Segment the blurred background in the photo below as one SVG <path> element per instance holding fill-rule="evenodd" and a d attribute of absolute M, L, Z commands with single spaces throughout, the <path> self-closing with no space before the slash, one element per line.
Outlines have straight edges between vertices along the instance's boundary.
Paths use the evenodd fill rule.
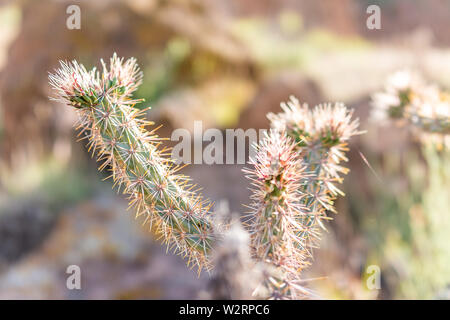
<path fill-rule="evenodd" d="M 194 120 L 203 120 L 203 128 L 267 128 L 266 112 L 279 110 L 279 104 L 292 94 L 311 105 L 329 101 L 341 101 L 353 108 L 367 134 L 352 140 L 348 166 L 351 170 L 342 187 L 347 196 L 337 201 L 337 214 L 329 224 L 313 264 L 303 277 L 314 279 L 307 284 L 325 299 L 374 299 L 449 298 L 450 266 L 448 229 L 450 210 L 441 200 L 450 198 L 449 173 L 449 164 L 430 157 L 405 129 L 368 122 L 370 94 L 382 88 L 387 75 L 406 66 L 418 69 L 429 80 L 450 89 L 450 2 L 443 0 L 338 0 L 123 0 L 72 1 L 58 0 L 0 1 L 0 299 L 194 299 L 200 296 L 208 280 L 208 274 L 197 275 L 186 267 L 182 258 L 167 252 L 127 209 L 126 198 L 113 190 L 111 181 L 101 182 L 107 174 L 97 172 L 97 162 L 91 158 L 83 144 L 76 141 L 73 125 L 77 116 L 72 109 L 49 100 L 48 73 L 58 67 L 58 59 L 76 59 L 90 68 L 102 58 L 108 59 L 114 51 L 125 57 L 136 57 L 144 73 L 144 83 L 135 95 L 147 100 L 137 107 L 152 107 L 147 116 L 156 123 L 165 125 L 157 132 L 167 138 L 176 127 L 192 130 Z M 249 196 L 248 183 L 241 172 L 242 165 L 191 165 L 184 169 L 214 202 L 226 201 L 232 211 L 243 213 Z M 67 290 L 66 285 L 66 267 L 72 264 L 80 265 L 82 290 Z M 66 7 L 75 3 L 81 7 L 81 30 L 68 30 Z M 366 8 L 372 4 L 381 7 L 381 30 L 368 30 Z M 370 290 L 366 284 L 370 264 L 381 269 L 381 290 Z M 441 230 L 427 229 L 428 212 L 436 214 Z M 368 160 L 376 175 L 368 167 L 361 154 Z"/>

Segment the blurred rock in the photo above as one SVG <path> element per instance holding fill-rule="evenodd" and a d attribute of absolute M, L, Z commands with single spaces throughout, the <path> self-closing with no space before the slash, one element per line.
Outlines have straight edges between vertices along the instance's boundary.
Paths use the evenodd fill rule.
<path fill-rule="evenodd" d="M 36 202 L 29 201 L 20 203 L 16 202 L 9 203 L 0 209 L 0 272 L 8 266 L 18 262 L 33 250 L 37 250 L 47 237 L 51 231 L 56 217 L 48 211 L 40 204 Z"/>
<path fill-rule="evenodd" d="M 141 227 L 133 218 L 133 213 L 126 214 L 126 202 L 112 198 L 104 197 L 97 200 L 83 203 L 69 210 L 61 216 L 50 235 L 41 248 L 0 274 L 0 299 L 153 299 L 157 298 L 168 299 L 188 299 L 196 296 L 196 293 L 204 283 L 205 273 L 199 279 L 194 271 L 188 269 L 181 257 L 166 253 L 164 246 L 153 241 L 147 227 Z M 67 277 L 66 270 L 69 265 L 78 265 L 81 270 L 81 290 L 68 290 L 66 286 Z"/>

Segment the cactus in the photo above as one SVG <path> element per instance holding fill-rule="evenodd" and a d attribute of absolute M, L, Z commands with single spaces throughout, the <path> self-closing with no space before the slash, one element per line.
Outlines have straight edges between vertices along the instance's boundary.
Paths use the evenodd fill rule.
<path fill-rule="evenodd" d="M 391 75 L 386 82 L 385 89 L 381 92 L 375 93 L 372 97 L 372 119 L 379 121 L 384 121 L 389 118 L 392 119 L 402 119 L 405 109 L 410 103 L 416 88 L 423 87 L 423 79 L 417 74 L 406 70 L 402 70 Z"/>
<path fill-rule="evenodd" d="M 154 131 L 148 132 L 143 128 L 151 123 L 142 119 L 142 112 L 133 105 L 142 100 L 132 100 L 131 96 L 143 79 L 134 57 L 124 62 L 114 54 L 110 61 L 109 69 L 102 60 L 103 69 L 101 75 L 95 68 L 89 71 L 75 61 L 71 63 L 61 62 L 61 68 L 49 75 L 50 83 L 56 93 L 56 99 L 76 108 L 79 115 L 79 128 L 88 141 L 89 150 L 97 151 L 98 161 L 102 161 L 101 170 L 109 166 L 112 172 L 111 176 L 120 191 L 122 185 L 123 192 L 129 195 L 130 207 L 136 207 L 137 216 L 143 216 L 163 239 L 164 243 L 187 258 L 188 265 L 198 267 L 199 271 L 204 267 L 210 268 L 209 253 L 214 241 L 217 236 L 209 214 L 211 203 L 195 192 L 187 177 L 176 174 L 178 169 L 171 160 L 164 157 L 164 150 L 158 150 L 159 140 Z"/>
<path fill-rule="evenodd" d="M 233 218 L 230 227 L 225 233 L 220 241 L 217 241 L 213 254 L 212 263 L 215 266 L 208 286 L 210 293 L 209 298 L 223 300 L 223 299 L 230 300 L 252 299 L 252 294 L 261 277 L 258 266 L 255 267 L 249 249 L 249 236 L 246 230 L 242 226 L 238 218 Z"/>
<path fill-rule="evenodd" d="M 407 276 L 398 283 L 398 288 L 404 298 L 423 298 L 428 299 L 435 298 L 446 289 L 450 282 L 449 272 L 450 250 L 448 238 L 448 208 L 450 204 L 449 180 L 450 172 L 448 165 L 450 158 L 450 95 L 434 86 L 427 83 L 417 75 L 409 71 L 398 71 L 388 78 L 384 90 L 376 93 L 372 96 L 372 121 L 385 120 L 380 124 L 391 123 L 405 125 L 420 142 L 422 156 L 427 168 L 427 184 L 416 178 L 413 169 L 417 164 L 412 164 L 408 173 L 409 182 L 411 190 L 420 189 L 419 201 L 400 208 L 408 211 L 409 220 L 407 226 L 393 226 L 394 228 L 409 229 L 412 237 L 408 241 L 408 249 L 403 255 Z M 388 242 L 382 250 L 389 251 L 395 246 Z M 395 117 L 391 114 L 393 109 L 402 110 Z"/>
<path fill-rule="evenodd" d="M 217 248 L 215 261 L 219 266 L 217 281 L 220 295 L 237 296 L 243 281 L 234 282 L 235 278 L 246 274 L 244 269 L 250 265 L 244 250 L 236 250 L 236 244 L 246 246 L 243 241 L 217 242 L 223 232 L 220 224 L 210 216 L 211 203 L 195 192 L 187 177 L 175 173 L 179 168 L 158 149 L 160 139 L 154 134 L 155 130 L 148 132 L 144 128 L 151 123 L 142 118 L 142 111 L 133 106 L 142 100 L 131 99 L 142 80 L 142 75 L 134 58 L 125 61 L 114 54 L 108 66 L 102 61 L 102 71 L 89 70 L 75 61 L 69 63 L 61 62 L 61 68 L 49 76 L 50 83 L 56 93 L 56 99 L 76 108 L 79 115 L 79 130 L 88 141 L 88 146 L 101 162 L 99 169 L 109 168 L 115 185 L 129 196 L 130 206 L 136 208 L 136 216 L 143 216 L 169 246 L 188 258 L 188 265 L 197 266 L 199 271 L 211 268 L 211 250 Z M 326 211 L 334 211 L 333 200 L 341 192 L 334 184 L 342 181 L 340 174 L 349 171 L 338 164 L 345 159 L 346 143 L 353 135 L 357 134 L 358 120 L 352 120 L 352 113 L 342 104 L 318 106 L 313 111 L 293 98 L 286 104 L 282 104 L 285 113 L 268 115 L 273 127 L 258 145 L 256 157 L 251 159 L 252 169 L 243 169 L 253 186 L 248 224 L 251 235 L 251 246 L 264 274 L 261 288 L 255 296 L 276 299 L 296 299 L 310 296 L 310 292 L 300 285 L 299 273 L 310 264 L 311 251 L 320 235 L 319 226 L 323 226 L 322 220 L 327 219 Z M 242 262 L 229 263 L 232 257 L 238 257 Z M 231 233 L 226 239 L 232 239 L 237 234 Z M 232 286 L 223 292 L 223 285 Z"/>
<path fill-rule="evenodd" d="M 430 142 L 441 147 L 450 145 L 450 93 L 439 90 L 436 86 L 428 84 L 417 74 L 405 70 L 396 72 L 387 79 L 385 87 L 383 91 L 375 93 L 372 97 L 372 120 L 385 122 L 392 121 L 398 124 L 408 124 L 418 138 L 426 144 Z"/>
<path fill-rule="evenodd" d="M 270 131 L 265 138 L 257 148 L 257 155 L 249 162 L 255 167 L 251 169 L 243 169 L 247 176 L 253 183 L 254 189 L 251 198 L 253 202 L 251 206 L 252 210 L 250 218 L 254 219 L 252 223 L 252 234 L 256 256 L 264 260 L 268 258 L 276 265 L 282 265 L 286 268 L 292 268 L 297 269 L 303 266 L 303 251 L 298 249 L 302 244 L 290 245 L 292 241 L 301 242 L 298 233 L 302 231 L 302 226 L 295 223 L 295 217 L 304 213 L 304 209 L 301 205 L 299 200 L 302 196 L 299 191 L 299 182 L 302 177 L 302 170 L 298 170 L 301 166 L 294 150 L 295 145 L 291 139 L 274 131 Z"/>
<path fill-rule="evenodd" d="M 328 219 L 326 211 L 336 212 L 333 205 L 335 197 L 345 194 L 334 184 L 343 182 L 343 178 L 339 175 L 348 173 L 348 169 L 340 165 L 340 161 L 348 161 L 344 153 L 348 150 L 347 143 L 350 138 L 364 132 L 358 131 L 359 119 L 352 119 L 353 112 L 345 107 L 342 103 L 319 105 L 311 110 L 307 104 L 300 105 L 299 101 L 294 97 L 290 97 L 290 102 L 280 104 L 284 112 L 277 114 L 268 114 L 272 127 L 281 132 L 286 132 L 286 134 L 297 142 L 295 149 L 305 166 L 305 172 L 299 184 L 300 191 L 303 195 L 302 204 L 307 210 L 306 214 L 298 216 L 297 223 L 303 226 L 304 230 L 299 235 L 304 241 L 305 250 L 315 247 L 320 235 L 320 228 L 325 228 L 321 220 Z M 310 251 L 306 256 L 311 256 Z"/>
<path fill-rule="evenodd" d="M 279 298 L 290 297 L 294 298 L 296 291 L 286 284 L 297 271 L 305 266 L 307 252 L 304 245 L 304 239 L 299 235 L 305 231 L 303 225 L 297 223 L 297 217 L 306 214 L 306 209 L 301 205 L 302 195 L 300 188 L 300 183 L 303 178 L 303 165 L 298 155 L 295 151 L 296 144 L 291 138 L 272 129 L 256 147 L 256 156 L 249 161 L 253 168 L 244 170 L 246 177 L 252 181 L 253 188 L 252 201 L 247 223 L 251 229 L 252 246 L 256 258 L 263 262 L 267 262 L 279 269 L 279 275 L 269 272 L 266 283 L 270 294 L 278 292 L 275 296 Z M 286 288 L 282 293 L 279 288 Z"/>
<path fill-rule="evenodd" d="M 352 121 L 352 113 L 342 104 L 320 105 L 311 111 L 307 105 L 301 106 L 296 98 L 292 97 L 287 104 L 282 103 L 283 113 L 267 115 L 273 127 L 257 147 L 257 154 L 250 162 L 254 168 L 244 170 L 254 186 L 248 224 L 252 232 L 252 247 L 257 258 L 272 265 L 268 270 L 264 286 L 269 293 L 268 297 L 276 299 L 296 299 L 310 296 L 310 292 L 300 285 L 299 273 L 308 265 L 317 240 L 320 236 L 320 227 L 324 228 L 322 220 L 328 218 L 325 211 L 334 211 L 333 200 L 339 194 L 344 194 L 333 184 L 342 182 L 341 173 L 348 173 L 347 169 L 338 164 L 346 159 L 347 141 L 354 135 L 363 133 L 357 130 L 359 123 L 358 119 Z"/>

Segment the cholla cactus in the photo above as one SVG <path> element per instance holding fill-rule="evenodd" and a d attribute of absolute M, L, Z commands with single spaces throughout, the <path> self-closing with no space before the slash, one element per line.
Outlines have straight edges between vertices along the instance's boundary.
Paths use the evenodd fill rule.
<path fill-rule="evenodd" d="M 70 63 L 61 62 L 61 68 L 49 76 L 51 86 L 56 92 L 58 100 L 77 108 L 80 122 L 78 127 L 88 140 L 89 150 L 97 151 L 98 161 L 103 161 L 100 170 L 110 166 L 113 180 L 119 189 L 123 186 L 123 191 L 129 195 L 130 205 L 136 208 L 138 216 L 143 216 L 163 239 L 164 242 L 188 259 L 188 265 L 198 266 L 199 271 L 204 267 L 209 267 L 209 252 L 216 235 L 209 214 L 211 204 L 193 191 L 187 177 L 176 174 L 177 169 L 170 160 L 163 156 L 164 151 L 158 151 L 159 139 L 152 132 L 148 132 L 143 128 L 150 123 L 142 119 L 140 111 L 133 106 L 139 100 L 131 100 L 131 96 L 141 82 L 142 76 L 134 58 L 124 61 L 115 55 L 111 58 L 109 69 L 102 60 L 103 69 L 101 75 L 95 68 L 89 71 L 83 66 L 74 61 Z"/>
<path fill-rule="evenodd" d="M 414 130 L 419 138 L 424 142 L 435 142 L 440 145 L 450 145 L 450 94 L 441 91 L 435 86 L 426 84 L 416 75 L 408 71 L 398 71 L 388 78 L 384 91 L 377 93 L 372 96 L 372 119 L 376 121 L 383 120 L 393 120 L 398 123 L 403 124 L 409 124 Z"/>
<path fill-rule="evenodd" d="M 249 223 L 252 231 L 252 244 L 256 257 L 274 266 L 276 272 L 269 272 L 264 285 L 270 293 L 270 298 L 283 299 L 287 298 L 292 299 L 307 297 L 310 293 L 299 284 L 299 274 L 309 263 L 311 251 L 320 235 L 319 227 L 323 227 L 322 220 L 327 218 L 326 210 L 334 211 L 333 200 L 339 194 L 344 194 L 334 185 L 343 181 L 339 174 L 347 173 L 348 169 L 342 167 L 339 163 L 346 160 L 347 142 L 352 136 L 361 133 L 357 129 L 359 125 L 359 120 L 352 120 L 352 113 L 341 103 L 321 105 L 312 110 L 305 104 L 301 106 L 296 98 L 292 97 L 287 104 L 281 103 L 284 113 L 268 115 L 273 128 L 257 148 L 257 154 L 250 162 L 255 168 L 245 170 L 253 183 L 254 189 Z"/>
<path fill-rule="evenodd" d="M 348 173 L 348 169 L 340 165 L 340 161 L 348 161 L 344 153 L 348 150 L 347 143 L 352 136 L 363 133 L 358 131 L 359 119 L 352 119 L 353 112 L 347 109 L 343 103 L 319 105 L 311 110 L 306 103 L 301 105 L 295 97 L 290 97 L 290 102 L 280 104 L 284 112 L 277 114 L 272 113 L 268 115 L 273 128 L 285 132 L 297 142 L 296 151 L 304 163 L 306 175 L 303 176 L 300 185 L 300 190 L 304 195 L 302 204 L 307 208 L 307 214 L 298 217 L 298 223 L 306 229 L 300 235 L 307 240 L 307 247 L 315 247 L 314 241 L 320 236 L 319 226 L 323 228 L 322 220 L 327 218 L 326 211 L 335 211 L 333 204 L 334 198 L 338 195 L 344 195 L 335 184 L 343 181 L 340 175 Z"/>
<path fill-rule="evenodd" d="M 247 223 L 250 227 L 254 254 L 258 260 L 269 263 L 280 269 L 280 275 L 274 275 L 272 271 L 267 278 L 267 285 L 271 286 L 270 294 L 274 293 L 276 288 L 280 289 L 279 298 L 286 297 L 294 297 L 296 291 L 287 285 L 288 281 L 298 273 L 306 264 L 308 253 L 305 246 L 305 239 L 299 235 L 305 232 L 304 226 L 297 222 L 298 217 L 306 214 L 306 210 L 301 204 L 303 195 L 300 191 L 300 183 L 304 177 L 302 163 L 295 149 L 296 145 L 294 141 L 283 133 L 271 130 L 259 144 L 255 146 L 257 152 L 254 158 L 249 161 L 253 168 L 243 170 L 252 182 L 253 190 L 251 209 Z"/>
<path fill-rule="evenodd" d="M 256 146 L 257 150 L 256 156 L 249 161 L 254 167 L 250 169 L 243 169 L 247 176 L 252 181 L 253 191 L 250 218 L 252 238 L 256 256 L 263 260 L 269 259 L 273 264 L 296 270 L 303 267 L 304 253 L 302 240 L 296 235 L 303 230 L 301 226 L 296 224 L 295 217 L 304 214 L 305 210 L 300 203 L 302 195 L 299 191 L 303 172 L 300 161 L 294 150 L 295 144 L 290 138 L 275 131 L 270 131 L 262 142 Z"/>
<path fill-rule="evenodd" d="M 253 295 L 259 298 L 270 300 L 287 300 L 310 299 L 316 296 L 313 292 L 302 285 L 305 281 L 300 280 L 298 275 L 289 274 L 283 271 L 281 268 L 277 267 L 269 262 L 270 263 L 261 263 L 256 266 L 262 274 L 262 280 L 255 290 Z"/>
<path fill-rule="evenodd" d="M 423 80 L 418 75 L 407 70 L 402 70 L 393 74 L 387 79 L 384 91 L 376 93 L 372 97 L 372 103 L 374 107 L 372 110 L 372 118 L 378 121 L 384 121 L 387 119 L 396 119 L 398 120 L 403 118 L 405 108 L 410 104 L 413 94 L 418 88 L 423 86 Z"/>
<path fill-rule="evenodd" d="M 424 131 L 432 133 L 450 134 L 450 94 L 442 92 L 437 88 L 433 86 L 428 86 L 412 97 L 411 104 L 405 110 L 404 116 L 407 117 L 412 124 Z"/>
<path fill-rule="evenodd" d="M 352 120 L 352 113 L 342 104 L 317 106 L 313 111 L 305 105 L 301 106 L 294 97 L 286 104 L 282 104 L 285 113 L 270 116 L 273 128 L 257 147 L 257 156 L 249 162 L 255 167 L 244 170 L 254 186 L 250 215 L 251 245 L 257 258 L 269 267 L 264 267 L 265 273 L 263 284 L 267 291 L 266 297 L 277 299 L 289 298 L 295 299 L 307 296 L 309 292 L 299 285 L 299 274 L 309 263 L 312 248 L 327 210 L 334 211 L 333 198 L 342 193 L 334 184 L 342 181 L 340 174 L 349 171 L 338 164 L 345 158 L 346 144 L 352 135 L 358 134 L 358 120 Z M 220 228 L 209 216 L 211 204 L 193 191 L 187 177 L 175 174 L 178 168 L 158 150 L 159 138 L 152 132 L 147 132 L 144 127 L 151 123 L 142 119 L 142 112 L 133 106 L 141 100 L 133 100 L 131 96 L 143 79 L 134 58 L 124 62 L 114 54 L 108 67 L 102 60 L 102 73 L 94 69 L 89 71 L 75 61 L 68 63 L 61 62 L 61 68 L 49 76 L 51 85 L 57 94 L 57 99 L 76 108 L 79 115 L 79 127 L 89 142 L 89 150 L 97 152 L 98 160 L 103 162 L 99 169 L 110 167 L 115 184 L 129 195 L 130 205 L 136 207 L 138 216 L 142 216 L 154 227 L 166 243 L 188 258 L 188 264 L 199 266 L 199 271 L 204 267 L 210 267 L 210 251 L 219 236 Z M 232 251 L 222 250 L 224 260 L 236 255 L 241 261 L 236 264 L 217 262 L 226 276 L 248 263 L 245 257 L 245 252 L 231 249 L 245 244 L 237 239 L 238 235 L 232 233 L 227 239 L 237 240 L 229 244 L 222 243 Z M 234 295 L 242 280 L 224 294 Z M 242 275 L 236 271 L 235 278 Z"/>
<path fill-rule="evenodd" d="M 372 98 L 372 120 L 386 119 L 399 124 L 406 124 L 422 144 L 422 155 L 427 165 L 427 173 L 426 186 L 421 193 L 420 200 L 409 209 L 410 215 L 408 228 L 413 238 L 407 242 L 414 249 L 404 255 L 408 277 L 402 280 L 399 287 L 406 298 L 413 297 L 433 298 L 439 290 L 443 290 L 449 283 L 450 250 L 448 238 L 449 222 L 448 216 L 449 198 L 449 176 L 448 163 L 450 159 L 450 95 L 433 85 L 428 84 L 414 76 L 415 81 L 409 81 L 403 86 L 409 89 L 401 91 L 396 89 L 395 82 L 391 79 L 398 79 L 402 74 L 404 79 L 414 79 L 411 72 L 401 71 L 388 78 L 384 91 L 374 94 Z M 410 185 L 420 190 L 424 185 L 422 180 L 418 186 L 414 185 L 415 180 L 411 179 Z M 401 111 L 394 118 L 390 110 L 396 108 Z M 391 99 L 384 99 L 388 94 Z M 399 101 L 403 101 L 399 109 Z"/>
<path fill-rule="evenodd" d="M 215 267 L 209 284 L 209 289 L 210 293 L 209 298 L 216 299 L 236 300 L 251 299 L 253 290 L 257 286 L 260 281 L 261 275 L 258 268 L 252 260 L 249 245 L 249 235 L 242 225 L 237 217 L 232 219 L 231 226 L 224 234 L 221 240 L 217 242 L 213 255 L 212 262 Z"/>

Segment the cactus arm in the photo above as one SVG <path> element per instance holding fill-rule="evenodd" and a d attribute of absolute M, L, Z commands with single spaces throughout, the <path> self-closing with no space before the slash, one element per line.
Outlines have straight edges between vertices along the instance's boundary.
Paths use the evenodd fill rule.
<path fill-rule="evenodd" d="M 88 140 L 89 150 L 98 155 L 98 160 L 103 162 L 99 169 L 110 167 L 112 171 L 112 177 L 119 190 L 124 186 L 123 192 L 129 195 L 130 205 L 136 208 L 137 216 L 145 216 L 145 222 L 149 222 L 167 245 L 187 258 L 188 265 L 197 266 L 200 271 L 203 267 L 210 268 L 209 253 L 216 235 L 209 214 L 211 204 L 193 191 L 189 191 L 191 186 L 187 177 L 176 174 L 177 168 L 170 159 L 164 158 L 158 147 L 160 139 L 144 129 L 148 122 L 142 119 L 141 112 L 133 106 L 138 101 L 130 98 L 141 81 L 142 76 L 133 58 L 125 62 L 114 55 L 110 62 L 110 69 L 102 60 L 103 70 L 101 77 L 95 68 L 89 71 L 75 61 L 71 63 L 61 63 L 61 68 L 49 76 L 51 85 L 55 90 L 59 100 L 76 108 L 79 115 L 79 128 Z"/>

